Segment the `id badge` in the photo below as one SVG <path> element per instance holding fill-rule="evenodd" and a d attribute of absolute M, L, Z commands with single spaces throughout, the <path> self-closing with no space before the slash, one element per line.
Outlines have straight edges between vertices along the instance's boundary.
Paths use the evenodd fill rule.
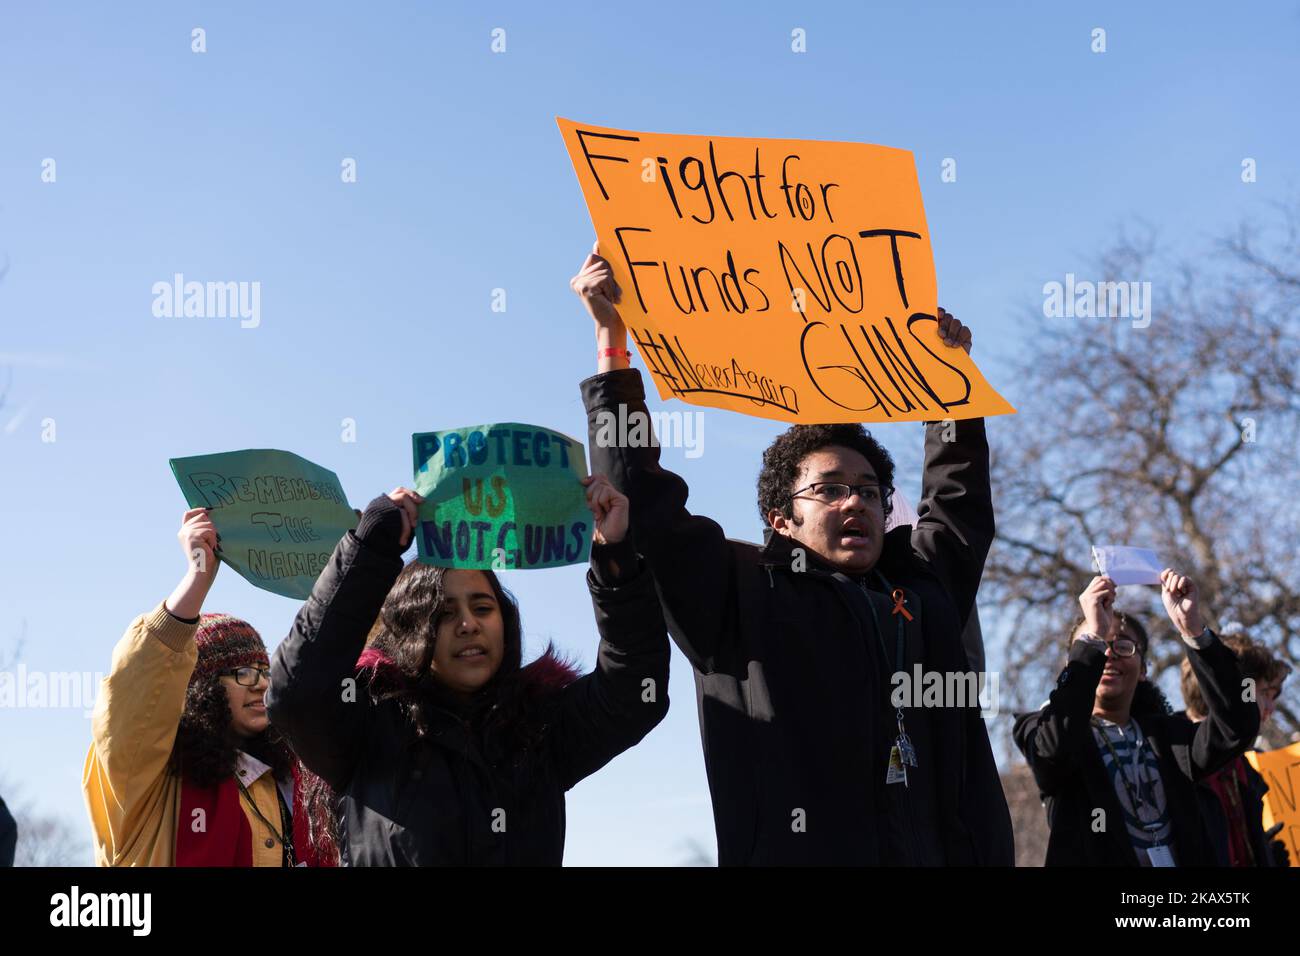
<path fill-rule="evenodd" d="M 1165 845 L 1158 845 L 1156 846 L 1148 847 L 1146 851 L 1152 867 L 1176 867 L 1170 847 Z"/>
<path fill-rule="evenodd" d="M 907 787 L 907 772 L 898 747 L 894 746 L 891 750 L 886 780 L 887 786 L 901 782 Z"/>

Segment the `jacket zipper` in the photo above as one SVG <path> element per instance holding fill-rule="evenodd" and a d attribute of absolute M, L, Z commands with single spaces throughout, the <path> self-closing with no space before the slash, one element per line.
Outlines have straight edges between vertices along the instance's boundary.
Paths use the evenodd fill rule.
<path fill-rule="evenodd" d="M 902 803 L 904 820 L 903 834 L 910 847 L 910 851 L 913 861 L 921 859 L 920 849 L 921 845 L 916 827 L 913 807 L 909 800 L 903 798 Z M 876 632 L 877 643 L 881 645 L 886 669 L 890 666 L 888 655 L 883 643 L 883 636 L 879 632 L 878 624 L 875 619 L 874 607 L 871 603 L 870 590 L 867 586 L 865 580 L 859 579 L 858 584 L 864 594 L 864 598 L 873 610 L 873 628 Z M 852 618 L 859 623 L 859 634 L 865 640 L 858 615 L 854 613 L 850 604 L 848 609 Z M 772 565 L 766 562 L 764 566 L 769 578 L 769 587 L 774 588 L 772 577 Z M 887 734 L 888 745 L 892 748 L 892 736 Z M 811 570 L 805 573 L 820 573 Z M 884 700 L 888 701 L 887 693 Z"/>
<path fill-rule="evenodd" d="M 459 714 L 435 704 L 432 709 L 449 717 L 461 728 L 463 747 L 461 751 L 456 753 L 459 760 L 454 772 L 455 784 L 462 811 L 462 831 L 465 865 L 474 865 L 472 853 L 472 836 L 470 818 L 471 805 L 466 799 L 466 776 L 472 774 L 469 752 L 471 741 L 470 725 Z"/>

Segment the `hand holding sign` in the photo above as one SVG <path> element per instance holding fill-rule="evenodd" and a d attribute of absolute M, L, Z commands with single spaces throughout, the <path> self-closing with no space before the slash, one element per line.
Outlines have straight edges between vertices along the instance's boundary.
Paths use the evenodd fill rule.
<path fill-rule="evenodd" d="M 617 307 L 621 300 L 621 289 L 613 277 L 613 272 L 607 260 L 599 255 L 597 242 L 577 273 L 570 281 L 571 288 L 578 296 L 595 322 L 598 348 L 626 348 L 626 328 Z M 972 331 L 941 306 L 938 310 L 937 330 L 944 345 L 950 347 L 962 347 L 969 355 L 972 345 Z M 604 372 L 613 367 L 624 367 L 621 363 L 604 361 L 610 357 L 599 353 L 598 372 Z"/>
<path fill-rule="evenodd" d="M 938 310 L 938 332 L 945 346 L 952 348 L 960 346 L 969 354 L 972 347 L 972 335 L 971 330 L 940 306 Z"/>
<path fill-rule="evenodd" d="M 424 501 L 423 497 L 405 487 L 398 487 L 388 494 L 388 498 L 398 506 L 402 521 L 402 529 L 400 543 L 403 549 L 409 546 L 418 523 L 418 508 Z"/>
<path fill-rule="evenodd" d="M 220 536 L 206 508 L 192 508 L 185 512 L 177 536 L 187 561 L 187 572 L 165 601 L 164 606 L 174 616 L 188 620 L 199 617 L 220 563 L 217 556 Z"/>
<path fill-rule="evenodd" d="M 217 556 L 220 537 L 206 507 L 189 509 L 183 514 L 181 527 L 177 534 L 180 544 L 189 564 L 191 574 L 197 577 L 214 577 L 219 563 Z"/>
<path fill-rule="evenodd" d="M 598 329 L 617 329 L 626 334 L 617 306 L 621 301 L 622 291 L 615 279 L 609 262 L 600 255 L 598 241 L 575 276 L 570 281 L 571 288 L 580 298 L 595 322 Z"/>

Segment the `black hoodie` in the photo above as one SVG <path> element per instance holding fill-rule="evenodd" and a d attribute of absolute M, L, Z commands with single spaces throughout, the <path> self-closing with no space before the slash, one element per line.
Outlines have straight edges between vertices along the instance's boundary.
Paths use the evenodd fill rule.
<path fill-rule="evenodd" d="M 898 731 L 889 698 L 897 662 L 898 624 L 903 621 L 903 670 L 959 675 L 971 672 L 961 642 L 994 531 L 983 420 L 956 422 L 952 442 L 942 441 L 942 426 L 927 427 L 925 477 L 917 527 L 890 531 L 875 571 L 858 580 L 835 571 L 805 552 L 806 570 L 798 570 L 790 538 L 773 534 L 765 547 L 727 539 L 716 522 L 686 511 L 686 482 L 660 467 L 658 446 L 613 447 L 600 427 L 609 414 L 628 421 L 647 411 L 639 371 L 628 369 L 596 375 L 582 383 L 594 471 L 605 474 L 631 501 L 632 539 L 656 579 L 670 634 L 694 666 L 703 746 L 722 865 L 775 864 L 1013 865 L 1012 825 L 983 721 L 973 693 L 966 707 L 908 707 L 904 724 L 918 755 L 907 786 L 886 783 L 889 753 Z M 894 601 L 884 592 L 902 589 L 911 620 L 893 614 Z"/>

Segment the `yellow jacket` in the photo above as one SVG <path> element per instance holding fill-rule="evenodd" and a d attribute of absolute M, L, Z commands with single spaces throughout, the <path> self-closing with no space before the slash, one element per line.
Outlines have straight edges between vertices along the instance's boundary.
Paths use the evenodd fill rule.
<path fill-rule="evenodd" d="M 94 836 L 97 866 L 173 866 L 175 861 L 176 830 L 181 798 L 181 779 L 170 769 L 170 757 L 184 707 L 187 685 L 197 661 L 196 624 L 188 624 L 173 617 L 161 602 L 154 610 L 133 620 L 114 649 L 110 673 L 102 682 L 92 719 L 92 739 L 83 770 L 83 790 Z M 253 866 L 281 866 L 282 850 L 268 828 L 241 799 L 241 805 L 252 831 Z M 263 817 L 279 822 L 280 817 L 273 775 L 264 772 L 248 789 Z"/>

